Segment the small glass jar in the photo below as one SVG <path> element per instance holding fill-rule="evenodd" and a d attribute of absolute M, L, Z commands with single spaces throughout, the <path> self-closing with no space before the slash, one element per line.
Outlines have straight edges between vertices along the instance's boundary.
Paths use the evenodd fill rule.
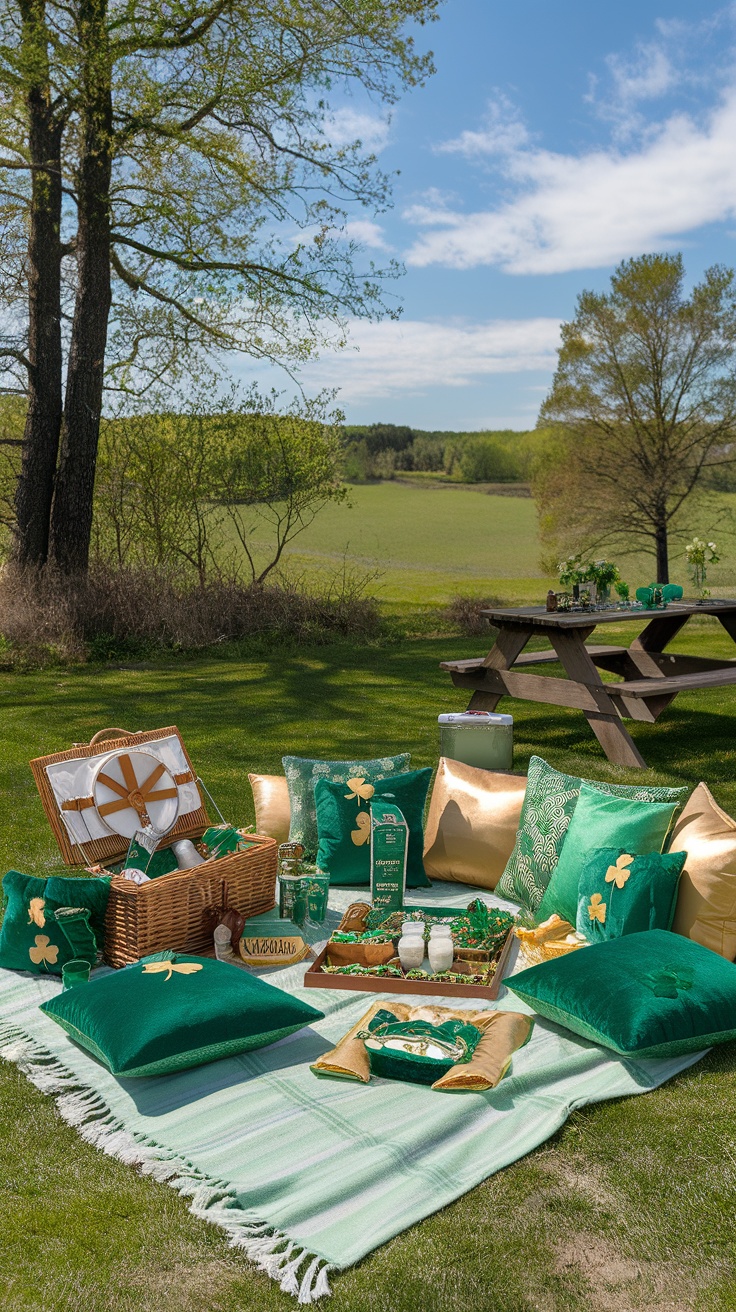
<path fill-rule="evenodd" d="M 420 968 L 424 959 L 424 937 L 414 933 L 409 934 L 402 934 L 398 944 L 398 953 L 402 968 L 406 971 Z"/>
<path fill-rule="evenodd" d="M 454 959 L 454 949 L 451 937 L 444 935 L 438 935 L 429 939 L 428 952 L 429 961 L 432 973 L 438 973 L 450 970 Z"/>

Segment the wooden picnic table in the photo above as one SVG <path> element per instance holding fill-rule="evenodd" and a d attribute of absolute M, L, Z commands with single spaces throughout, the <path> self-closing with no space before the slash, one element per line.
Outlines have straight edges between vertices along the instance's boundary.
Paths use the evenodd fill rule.
<path fill-rule="evenodd" d="M 542 607 L 481 610 L 499 632 L 487 657 L 442 662 L 440 667 L 450 673 L 455 686 L 473 691 L 468 709 L 493 711 L 503 696 L 581 709 L 610 761 L 618 765 L 643 767 L 647 765 L 622 721 L 624 717 L 653 724 L 679 692 L 736 685 L 736 661 L 666 653 L 665 648 L 693 615 L 714 615 L 736 642 L 736 601 L 710 599 L 704 603 L 680 602 L 655 611 L 548 612 Z M 586 645 L 586 639 L 602 624 L 641 621 L 650 615 L 649 623 L 629 647 Z M 563 665 L 566 679 L 523 672 L 527 666 L 557 661 Z M 532 637 L 549 640 L 553 650 L 521 654 Z M 622 676 L 622 683 L 603 683 L 600 669 Z"/>

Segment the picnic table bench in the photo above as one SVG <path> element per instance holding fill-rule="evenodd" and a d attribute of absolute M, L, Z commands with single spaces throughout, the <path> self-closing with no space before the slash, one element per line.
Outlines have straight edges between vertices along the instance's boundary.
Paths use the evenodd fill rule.
<path fill-rule="evenodd" d="M 622 717 L 654 723 L 679 692 L 736 685 L 736 661 L 664 652 L 666 647 L 693 615 L 714 615 L 736 642 L 736 601 L 710 599 L 705 602 L 680 602 L 655 611 L 548 612 L 542 607 L 487 609 L 480 611 L 498 630 L 497 641 L 485 657 L 441 662 L 441 668 L 451 674 L 453 685 L 473 692 L 467 709 L 494 710 L 503 696 L 581 709 L 610 761 L 619 765 L 642 767 L 647 765 L 623 723 Z M 586 644 L 586 640 L 599 624 L 641 621 L 649 616 L 649 622 L 629 647 Z M 530 666 L 561 662 L 566 678 L 524 672 Z M 531 638 L 547 638 L 553 650 L 523 652 Z M 601 669 L 619 676 L 621 683 L 602 682 Z"/>

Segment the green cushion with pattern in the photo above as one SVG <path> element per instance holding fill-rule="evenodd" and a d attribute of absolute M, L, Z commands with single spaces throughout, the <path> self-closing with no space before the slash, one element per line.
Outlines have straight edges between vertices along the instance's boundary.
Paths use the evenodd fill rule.
<path fill-rule="evenodd" d="M 312 861 L 316 859 L 318 840 L 314 787 L 317 780 L 322 779 L 342 784 L 353 778 L 360 777 L 370 784 L 407 770 L 410 763 L 410 753 L 401 753 L 396 755 L 363 761 L 326 761 L 284 755 L 282 762 L 286 776 L 290 802 L 290 841 L 304 844 L 306 860 Z"/>
<path fill-rule="evenodd" d="M 558 862 L 564 839 L 584 782 L 606 794 L 642 801 L 684 803 L 690 789 L 648 785 L 616 785 L 601 781 L 587 781 L 559 772 L 539 757 L 533 756 L 529 762 L 527 785 L 515 846 L 495 891 L 498 895 L 519 903 L 533 913 L 537 911 L 552 874 Z"/>

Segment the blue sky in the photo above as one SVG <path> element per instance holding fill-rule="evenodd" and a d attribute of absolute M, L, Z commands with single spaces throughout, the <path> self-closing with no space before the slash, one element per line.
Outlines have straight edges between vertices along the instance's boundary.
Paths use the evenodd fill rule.
<path fill-rule="evenodd" d="M 419 35 L 434 49 L 437 72 L 427 85 L 402 98 L 387 125 L 378 107 L 362 101 L 344 107 L 339 123 L 376 145 L 384 170 L 400 170 L 389 214 L 355 214 L 350 227 L 378 262 L 389 254 L 404 262 L 406 274 L 395 287 L 404 308 L 400 323 L 351 324 L 349 349 L 324 356 L 302 372 L 305 391 L 333 387 L 349 422 L 387 421 L 431 429 L 530 428 L 551 380 L 560 322 L 572 316 L 577 294 L 585 287 L 603 288 L 620 259 L 655 250 L 683 250 L 690 282 L 713 262 L 736 263 L 736 3 L 718 6 L 680 2 L 569 0 L 446 0 L 439 21 Z"/>

